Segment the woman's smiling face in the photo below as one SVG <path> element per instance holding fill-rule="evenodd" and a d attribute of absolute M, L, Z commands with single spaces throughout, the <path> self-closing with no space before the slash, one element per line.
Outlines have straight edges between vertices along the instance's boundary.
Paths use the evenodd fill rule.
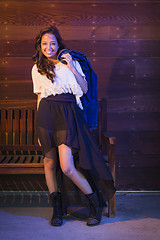
<path fill-rule="evenodd" d="M 44 55 L 48 58 L 51 58 L 56 59 L 57 57 L 57 53 L 59 46 L 56 38 L 53 34 L 49 33 L 47 33 L 43 35 L 41 41 L 41 50 Z"/>

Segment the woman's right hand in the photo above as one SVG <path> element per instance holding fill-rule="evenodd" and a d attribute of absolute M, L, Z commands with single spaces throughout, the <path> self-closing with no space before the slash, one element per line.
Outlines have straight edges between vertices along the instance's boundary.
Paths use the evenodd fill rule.
<path fill-rule="evenodd" d="M 41 145 L 39 138 L 38 137 L 38 143 L 40 147 Z"/>

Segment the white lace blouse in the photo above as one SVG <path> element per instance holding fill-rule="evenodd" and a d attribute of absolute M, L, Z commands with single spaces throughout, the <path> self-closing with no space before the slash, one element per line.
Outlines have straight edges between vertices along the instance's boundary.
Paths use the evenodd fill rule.
<path fill-rule="evenodd" d="M 52 95 L 60 94 L 65 93 L 71 93 L 75 95 L 78 106 L 82 109 L 83 109 L 82 104 L 80 98 L 83 94 L 83 92 L 79 84 L 78 84 L 74 75 L 72 72 L 66 65 L 60 62 L 55 65 L 54 71 L 55 75 L 53 84 L 45 75 L 41 75 L 38 71 L 36 64 L 33 66 L 32 71 L 33 88 L 33 92 L 37 94 L 41 92 L 41 95 L 40 100 L 49 96 Z M 74 65 L 77 70 L 81 75 L 81 76 L 85 78 L 85 76 L 78 61 L 73 61 Z"/>

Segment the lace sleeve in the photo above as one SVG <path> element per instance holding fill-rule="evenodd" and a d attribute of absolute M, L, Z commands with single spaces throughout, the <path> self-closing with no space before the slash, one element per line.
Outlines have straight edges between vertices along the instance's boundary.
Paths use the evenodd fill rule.
<path fill-rule="evenodd" d="M 37 68 L 36 64 L 35 64 L 32 69 L 32 74 L 33 88 L 33 92 L 37 94 L 41 92 L 40 89 L 40 78 Z"/>

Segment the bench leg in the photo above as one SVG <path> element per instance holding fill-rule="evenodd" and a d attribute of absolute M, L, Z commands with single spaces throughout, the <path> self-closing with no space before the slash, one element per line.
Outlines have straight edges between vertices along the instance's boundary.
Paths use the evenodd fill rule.
<path fill-rule="evenodd" d="M 108 217 L 113 218 L 115 217 L 115 194 L 108 202 Z"/>

